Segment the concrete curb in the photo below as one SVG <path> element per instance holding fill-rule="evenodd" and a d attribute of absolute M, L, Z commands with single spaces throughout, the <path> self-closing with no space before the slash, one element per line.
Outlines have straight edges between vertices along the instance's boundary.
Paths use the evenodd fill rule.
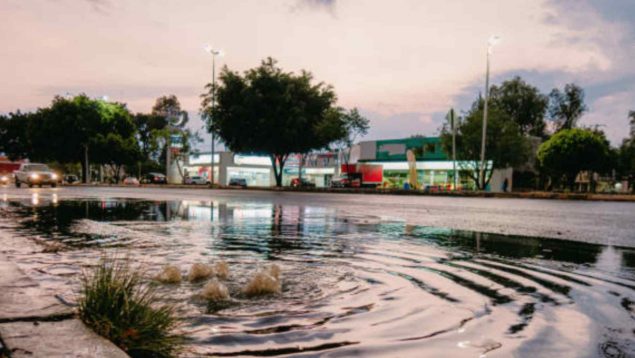
<path fill-rule="evenodd" d="M 129 357 L 112 343 L 94 333 L 75 317 L 75 311 L 55 298 L 43 293 L 39 284 L 25 274 L 15 263 L 8 261 L 7 257 L 0 253 L 0 357 L 62 357 L 109 357 L 118 358 Z"/>
<path fill-rule="evenodd" d="M 531 199 L 563 200 L 596 201 L 635 202 L 635 194 L 609 194 L 575 193 L 543 192 L 544 191 L 526 192 L 494 193 L 488 192 L 428 192 L 411 190 L 395 189 L 348 188 L 325 188 L 257 187 L 240 188 L 234 187 L 216 187 L 212 190 L 260 191 L 279 192 L 341 194 L 393 195 L 420 196 L 459 197 L 492 198 L 508 198 Z M 190 185 L 168 184 L 161 185 L 153 184 L 144 184 L 137 186 L 114 184 L 82 184 L 80 185 L 73 185 L 68 187 L 78 186 L 83 187 L 111 187 L 115 188 L 122 187 L 129 188 L 133 187 L 146 188 L 187 189 L 213 189 L 209 187 L 201 185 Z"/>

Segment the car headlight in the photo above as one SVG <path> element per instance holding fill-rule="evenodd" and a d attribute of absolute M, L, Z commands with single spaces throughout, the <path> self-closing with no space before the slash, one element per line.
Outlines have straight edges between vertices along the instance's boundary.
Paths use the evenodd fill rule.
<path fill-rule="evenodd" d="M 30 175 L 30 178 L 34 180 L 35 180 L 39 179 L 39 175 L 35 173 L 34 173 Z"/>
<path fill-rule="evenodd" d="M 51 175 L 51 179 L 56 180 L 58 179 L 58 175 L 54 173 L 52 174 Z"/>
<path fill-rule="evenodd" d="M 1 176 L 0 179 L 0 181 L 4 182 L 8 181 L 8 177 L 6 176 Z"/>

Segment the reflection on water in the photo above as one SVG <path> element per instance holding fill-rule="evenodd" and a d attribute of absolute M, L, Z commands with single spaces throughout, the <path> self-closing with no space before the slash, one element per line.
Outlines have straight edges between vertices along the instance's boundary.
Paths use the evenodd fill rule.
<path fill-rule="evenodd" d="M 67 249 L 57 253 L 31 253 L 20 258 L 21 264 L 37 275 L 46 288 L 70 298 L 77 287 L 77 274 L 83 265 L 94 263 L 104 250 L 123 252 L 147 266 L 152 274 L 168 263 L 187 269 L 193 263 L 226 259 L 232 268 L 228 287 L 234 298 L 230 305 L 212 309 L 193 297 L 203 285 L 187 283 L 161 288 L 167 301 L 178 303 L 192 339 L 190 348 L 194 354 L 214 354 L 222 356 L 302 354 L 306 355 L 359 356 L 513 356 L 635 356 L 635 250 L 556 240 L 495 235 L 418 226 L 341 213 L 332 208 L 205 201 L 59 200 L 55 197 L 34 196 L 29 200 L 0 202 L 3 228 L 19 235 L 63 243 Z M 241 296 L 240 290 L 252 274 L 271 261 L 283 269 L 283 292 L 275 297 L 251 299 Z"/>

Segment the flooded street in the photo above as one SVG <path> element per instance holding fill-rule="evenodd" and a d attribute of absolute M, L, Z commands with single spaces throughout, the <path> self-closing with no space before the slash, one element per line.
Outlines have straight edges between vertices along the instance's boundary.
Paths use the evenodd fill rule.
<path fill-rule="evenodd" d="M 167 264 L 178 266 L 185 275 L 193 263 L 227 261 L 231 270 L 227 283 L 232 299 L 221 306 L 212 306 L 197 296 L 206 282 L 158 285 L 165 301 L 177 304 L 184 320 L 183 329 L 191 336 L 186 356 L 267 356 L 286 355 L 344 357 L 394 356 L 505 357 L 511 356 L 606 357 L 635 357 L 635 265 L 634 232 L 629 232 L 631 223 L 619 226 L 604 218 L 584 242 L 490 233 L 448 225 L 427 225 L 373 203 L 376 214 L 332 203 L 327 200 L 269 199 L 261 194 L 211 197 L 195 190 L 178 197 L 118 195 L 106 190 L 93 196 L 71 191 L 5 191 L 0 198 L 0 237 L 10 248 L 6 254 L 58 299 L 71 304 L 76 300 L 80 272 L 106 255 L 126 258 L 145 269 L 149 281 Z M 241 289 L 260 268 L 275 262 L 282 270 L 282 293 L 262 298 L 246 298 Z M 632 216 L 633 204 L 620 204 L 610 210 Z M 388 197 L 406 210 L 413 199 Z M 594 238 L 593 233 L 611 229 L 613 238 Z M 534 201 L 528 205 L 562 205 L 548 201 Z M 377 201 L 376 197 L 358 195 L 355 200 Z M 528 227 L 537 223 L 536 218 L 525 218 Z M 593 214 L 580 212 L 572 220 Z M 454 207 L 451 197 L 445 207 Z M 585 206 L 592 203 L 566 203 Z"/>

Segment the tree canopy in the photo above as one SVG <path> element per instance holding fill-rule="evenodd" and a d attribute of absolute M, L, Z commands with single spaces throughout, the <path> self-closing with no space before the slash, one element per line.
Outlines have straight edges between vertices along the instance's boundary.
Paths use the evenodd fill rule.
<path fill-rule="evenodd" d="M 542 137 L 545 135 L 545 116 L 548 104 L 548 97 L 544 95 L 535 87 L 528 84 L 524 80 L 517 76 L 510 80 L 505 81 L 499 86 L 492 86 L 490 93 L 490 106 L 495 107 L 512 120 L 518 125 L 521 134 Z"/>
<path fill-rule="evenodd" d="M 587 107 L 584 102 L 585 94 L 583 89 L 572 82 L 571 84 L 565 85 L 563 92 L 558 89 L 553 89 L 549 95 L 549 112 L 551 119 L 555 122 L 556 128 L 556 132 L 565 129 L 571 129 L 576 127 L 578 121 L 587 109 Z"/>
<path fill-rule="evenodd" d="M 599 172 L 605 170 L 611 158 L 610 148 L 607 140 L 600 132 L 587 129 L 574 128 L 572 129 L 563 129 L 557 133 L 539 147 L 537 156 L 541 166 L 546 173 L 550 176 L 555 184 L 559 183 L 564 178 L 569 188 L 573 189 L 577 175 L 582 171 Z"/>
<path fill-rule="evenodd" d="M 525 162 L 529 148 L 528 140 L 522 135 L 517 123 L 511 119 L 509 115 L 497 107 L 492 107 L 488 115 L 488 122 L 486 134 L 486 160 L 491 161 L 492 165 L 486 168 L 484 182 L 479 179 L 478 173 L 480 166 L 481 141 L 483 120 L 483 102 L 480 98 L 473 104 L 472 108 L 463 118 L 459 118 L 456 124 L 456 157 L 461 163 L 461 169 L 474 180 L 478 188 L 482 190 L 486 187 L 490 180 L 494 169 L 500 169 L 517 166 Z M 448 122 L 442 129 L 441 139 L 444 150 L 450 154 L 452 150 L 452 129 Z"/>
<path fill-rule="evenodd" d="M 242 75 L 225 67 L 220 74 L 220 83 L 216 89 L 216 105 L 212 111 L 210 104 L 212 100 L 212 91 L 203 94 L 203 105 L 202 112 L 211 119 L 210 128 L 233 152 L 268 154 L 271 159 L 277 186 L 281 186 L 283 168 L 290 153 L 306 153 L 312 150 L 323 148 L 345 135 L 345 124 L 341 112 L 335 105 L 337 98 L 332 88 L 322 83 L 314 83 L 312 75 L 304 70 L 299 74 L 283 71 L 272 58 L 267 58 L 258 67 L 245 71 Z"/>

